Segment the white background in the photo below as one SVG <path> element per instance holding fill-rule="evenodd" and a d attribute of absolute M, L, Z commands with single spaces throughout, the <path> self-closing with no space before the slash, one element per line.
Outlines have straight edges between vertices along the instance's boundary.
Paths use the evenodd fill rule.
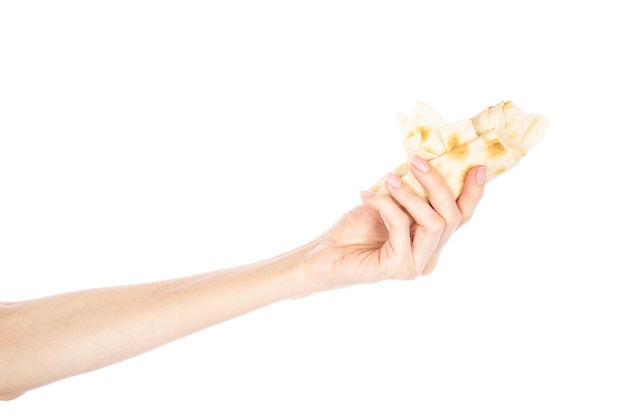
<path fill-rule="evenodd" d="M 410 282 L 386 282 L 279 303 L 108 368 L 46 386 L 0 406 L 0 416 L 129 417 L 133 416 L 424 417 L 622 417 L 626 415 L 624 216 L 624 146 L 625 82 L 623 14 L 615 2 L 397 1 L 208 1 L 61 1 L 4 1 L 0 3 L 0 300 L 15 301 L 86 288 L 166 279 L 264 259 L 309 241 L 360 200 L 357 194 L 402 160 L 403 150 L 395 112 L 409 112 L 415 100 L 430 103 L 452 122 L 505 99 L 526 110 L 544 115 L 552 122 L 545 138 L 513 170 L 491 183 L 473 221 L 455 235 L 433 275 Z"/>

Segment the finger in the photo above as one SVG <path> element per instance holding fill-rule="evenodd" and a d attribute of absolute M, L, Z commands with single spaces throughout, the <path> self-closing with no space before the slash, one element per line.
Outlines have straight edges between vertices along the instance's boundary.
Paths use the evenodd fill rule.
<path fill-rule="evenodd" d="M 485 166 L 478 166 L 469 171 L 465 181 L 464 188 L 462 193 L 457 200 L 457 205 L 462 215 L 460 225 L 464 224 L 472 218 L 476 208 L 484 193 L 487 171 Z"/>
<path fill-rule="evenodd" d="M 459 197 L 456 202 L 456 206 L 458 211 L 458 218 L 451 222 L 456 225 L 453 229 L 447 228 L 442 237 L 438 245 L 425 268 L 423 274 L 426 275 L 433 271 L 437 264 L 443 249 L 454 231 L 469 220 L 472 216 L 483 194 L 486 177 L 486 166 L 479 166 L 473 168 L 469 171 L 465 181 L 463 193 Z"/>
<path fill-rule="evenodd" d="M 388 244 L 392 255 L 404 259 L 410 257 L 411 240 L 410 233 L 410 228 L 413 221 L 409 215 L 398 205 L 390 195 L 380 193 L 362 192 L 361 197 L 364 204 L 369 207 L 378 211 L 389 232 L 389 239 Z"/>
<path fill-rule="evenodd" d="M 428 274 L 433 271 L 437 264 L 444 247 L 449 240 L 456 229 L 460 226 L 463 221 L 463 213 L 456 200 L 446 180 L 438 171 L 427 162 L 416 155 L 411 162 L 411 171 L 427 193 L 429 201 L 432 206 L 441 216 L 444 220 L 445 224 L 442 235 L 436 247 L 426 265 L 423 272 L 424 275 Z"/>
<path fill-rule="evenodd" d="M 427 161 L 416 155 L 411 161 L 410 168 L 412 173 L 423 187 L 427 194 L 430 205 L 441 215 L 446 222 L 446 228 L 449 233 L 453 232 L 462 220 L 462 215 L 458 207 L 453 194 L 446 180 L 437 169 L 431 166 Z"/>
<path fill-rule="evenodd" d="M 398 177 L 392 174 L 388 174 L 386 178 L 386 186 L 390 194 L 411 216 L 416 224 L 412 245 L 412 254 L 414 263 L 416 267 L 416 275 L 421 273 L 438 245 L 445 227 L 445 221 L 422 197 L 417 194 Z"/>

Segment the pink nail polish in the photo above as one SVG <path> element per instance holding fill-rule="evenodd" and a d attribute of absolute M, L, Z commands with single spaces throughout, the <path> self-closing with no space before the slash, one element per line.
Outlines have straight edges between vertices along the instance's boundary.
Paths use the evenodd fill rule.
<path fill-rule="evenodd" d="M 366 198 L 373 196 L 375 193 L 369 190 L 364 190 L 360 192 L 361 197 Z"/>
<path fill-rule="evenodd" d="M 415 155 L 412 160 L 411 162 L 414 167 L 421 172 L 425 173 L 429 171 L 430 169 L 429 163 L 418 155 Z"/>
<path fill-rule="evenodd" d="M 396 175 L 392 173 L 388 173 L 385 177 L 386 183 L 394 187 L 401 187 L 402 185 L 402 180 Z"/>

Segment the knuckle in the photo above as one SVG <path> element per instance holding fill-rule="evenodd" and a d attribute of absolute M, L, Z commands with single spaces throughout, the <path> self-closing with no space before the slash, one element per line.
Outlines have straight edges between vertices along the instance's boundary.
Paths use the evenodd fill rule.
<path fill-rule="evenodd" d="M 445 230 L 447 223 L 445 219 L 441 216 L 437 214 L 433 214 L 433 215 L 428 221 L 427 227 L 432 230 L 439 232 L 443 232 Z"/>
<path fill-rule="evenodd" d="M 409 229 L 413 221 L 408 215 L 402 212 L 402 213 L 387 214 L 385 213 L 382 214 L 384 220 L 390 227 L 402 229 Z"/>
<path fill-rule="evenodd" d="M 412 218 L 407 214 L 403 212 L 402 213 L 402 214 L 397 217 L 397 224 L 403 228 L 410 228 L 413 222 Z"/>

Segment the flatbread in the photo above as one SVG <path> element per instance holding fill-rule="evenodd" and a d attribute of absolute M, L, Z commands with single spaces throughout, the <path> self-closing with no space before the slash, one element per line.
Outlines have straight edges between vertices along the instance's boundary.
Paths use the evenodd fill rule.
<path fill-rule="evenodd" d="M 507 101 L 489 107 L 473 117 L 449 124 L 430 106 L 422 102 L 417 103 L 412 118 L 402 115 L 398 117 L 404 137 L 403 143 L 408 160 L 391 171 L 403 179 L 417 193 L 427 199 L 425 191 L 409 169 L 409 161 L 417 154 L 442 173 L 456 198 L 461 194 L 467 173 L 473 167 L 484 164 L 487 168 L 487 181 L 490 181 L 518 164 L 519 160 L 543 137 L 549 123 L 543 116 L 527 113 L 518 108 L 513 102 Z M 386 192 L 383 178 L 370 189 L 375 192 Z"/>

